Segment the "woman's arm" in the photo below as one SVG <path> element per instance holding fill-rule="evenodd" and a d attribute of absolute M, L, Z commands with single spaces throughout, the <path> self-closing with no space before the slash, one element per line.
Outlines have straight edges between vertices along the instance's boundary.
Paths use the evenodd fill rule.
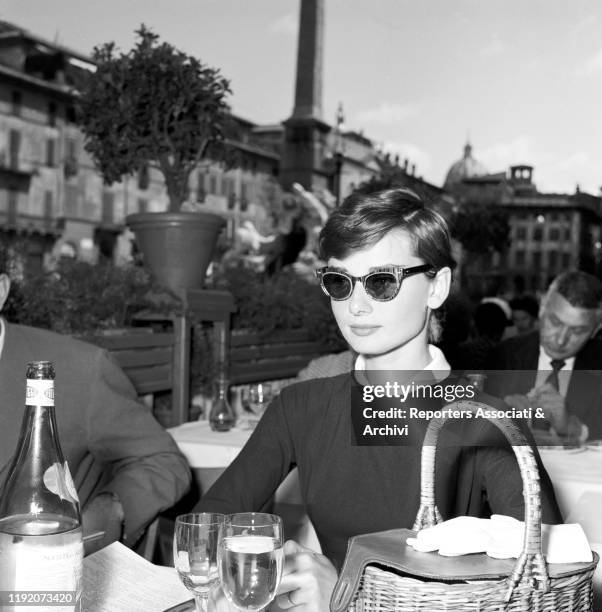
<path fill-rule="evenodd" d="M 501 447 L 484 447 L 477 450 L 483 492 L 486 496 L 491 514 L 505 514 L 523 521 L 525 516 L 523 496 L 523 484 L 516 457 L 510 445 Z M 542 522 L 548 524 L 559 524 L 564 522 L 555 497 L 553 486 L 542 462 L 536 447 L 532 445 L 533 452 L 539 469 L 540 481 Z"/>
<path fill-rule="evenodd" d="M 295 465 L 295 455 L 292 441 L 288 429 L 281 400 L 278 396 L 271 402 L 251 436 L 239 454 L 201 499 L 194 509 L 195 513 L 204 511 L 228 513 L 240 512 L 261 511 L 270 500 L 278 486 Z"/>

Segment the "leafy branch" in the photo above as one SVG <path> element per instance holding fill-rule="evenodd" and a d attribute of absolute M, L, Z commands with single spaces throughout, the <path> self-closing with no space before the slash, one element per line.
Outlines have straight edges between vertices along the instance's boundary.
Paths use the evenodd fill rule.
<path fill-rule="evenodd" d="M 77 106 L 77 120 L 86 137 L 85 147 L 103 176 L 105 183 L 112 184 L 148 165 L 159 169 L 163 174 L 172 211 L 177 211 L 186 199 L 190 173 L 207 154 L 210 146 L 215 151 L 224 145 L 224 127 L 230 114 L 226 96 L 231 93 L 229 81 L 223 77 L 218 69 L 210 67 L 166 42 L 160 42 L 158 35 L 143 25 L 136 32 L 138 41 L 128 53 L 117 53 L 114 41 L 94 48 L 93 55 L 97 68 L 79 88 Z"/>

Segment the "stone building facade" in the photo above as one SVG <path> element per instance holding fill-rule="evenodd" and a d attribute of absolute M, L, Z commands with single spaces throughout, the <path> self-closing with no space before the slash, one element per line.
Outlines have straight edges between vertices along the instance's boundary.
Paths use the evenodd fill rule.
<path fill-rule="evenodd" d="M 602 274 L 602 198 L 576 190 L 573 194 L 544 193 L 539 191 L 533 180 L 534 168 L 528 165 L 513 165 L 507 171 L 491 174 L 472 157 L 472 148 L 467 144 L 462 158 L 452 165 L 445 181 L 445 189 L 459 201 L 486 206 L 499 206 L 507 213 L 510 230 L 508 249 L 484 261 L 473 259 L 473 265 L 465 267 L 466 285 L 473 294 L 501 293 L 509 296 L 525 292 L 539 294 L 545 291 L 550 281 L 563 270 L 582 269 L 598 275 Z"/>
<path fill-rule="evenodd" d="M 131 236 L 124 225 L 126 215 L 137 212 L 166 210 L 167 196 L 161 173 L 151 167 L 110 186 L 105 185 L 84 148 L 84 136 L 75 123 L 73 104 L 77 84 L 84 71 L 94 71 L 94 63 L 85 55 L 45 40 L 13 24 L 0 21 L 0 239 L 4 245 L 18 243 L 27 250 L 28 263 L 36 267 L 51 265 L 53 260 L 64 254 L 94 261 L 101 255 L 116 260 L 130 255 Z M 252 219 L 261 227 L 270 225 L 269 212 L 273 202 L 282 196 L 278 181 L 280 154 L 254 134 L 255 123 L 233 116 L 230 143 L 235 151 L 238 164 L 228 169 L 223 163 L 205 160 L 190 178 L 189 203 L 199 209 L 221 214 L 228 219 L 227 234 L 233 238 L 236 227 L 247 219 Z"/>

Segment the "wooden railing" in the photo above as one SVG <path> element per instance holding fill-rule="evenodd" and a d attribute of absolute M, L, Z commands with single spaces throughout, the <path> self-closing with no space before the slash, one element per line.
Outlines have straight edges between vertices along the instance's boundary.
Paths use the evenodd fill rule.
<path fill-rule="evenodd" d="M 293 330 L 266 335 L 250 332 L 233 332 L 229 338 L 229 346 L 225 353 L 230 384 L 237 385 L 263 381 L 292 378 L 314 358 L 332 351 L 329 347 L 311 338 L 307 330 Z M 177 343 L 178 335 L 172 332 L 153 332 L 148 328 L 136 328 L 130 332 L 105 335 L 90 335 L 79 338 L 108 350 L 130 379 L 139 395 L 174 390 L 182 376 L 178 370 L 178 360 L 174 358 L 179 349 Z M 189 362 L 186 362 L 185 385 L 190 384 Z M 186 418 L 171 422 L 177 424 Z M 175 405 L 172 414 L 177 414 Z"/>
<path fill-rule="evenodd" d="M 174 341 L 174 334 L 170 332 L 156 333 L 149 329 L 140 328 L 125 332 L 106 335 L 92 335 L 79 338 L 101 347 L 109 351 L 119 364 L 133 384 L 138 394 L 143 395 L 172 389 L 174 377 L 173 369 Z"/>
<path fill-rule="evenodd" d="M 232 385 L 294 377 L 313 358 L 332 351 L 325 345 L 312 339 L 306 330 L 293 330 L 284 332 L 276 332 L 267 336 L 262 334 L 247 332 L 233 332 L 230 337 L 229 356 L 229 378 Z"/>

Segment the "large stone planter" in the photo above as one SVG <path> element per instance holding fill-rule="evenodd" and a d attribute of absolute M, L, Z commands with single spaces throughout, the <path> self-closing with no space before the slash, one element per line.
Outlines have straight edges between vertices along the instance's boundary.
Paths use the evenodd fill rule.
<path fill-rule="evenodd" d="M 177 293 L 187 289 L 201 288 L 220 232 L 226 222 L 224 218 L 216 214 L 195 212 L 165 212 L 161 213 L 138 213 L 126 217 L 126 223 L 134 233 L 145 264 L 158 282 Z"/>

